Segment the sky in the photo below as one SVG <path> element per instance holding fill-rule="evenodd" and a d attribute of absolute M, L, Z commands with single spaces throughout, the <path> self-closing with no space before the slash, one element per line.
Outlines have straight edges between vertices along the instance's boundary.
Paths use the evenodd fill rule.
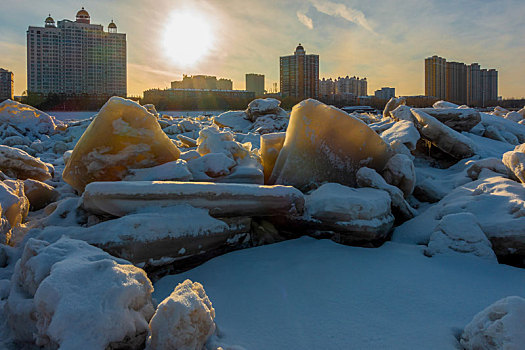
<path fill-rule="evenodd" d="M 320 54 L 320 77 L 356 76 L 368 78 L 368 94 L 384 86 L 396 87 L 396 95 L 424 95 L 424 58 L 436 54 L 449 60 L 468 63 L 477 62 L 484 68 L 496 68 L 499 72 L 499 94 L 505 98 L 525 97 L 525 0 L 488 1 L 484 0 L 377 0 L 369 1 L 347 0 L 266 0 L 160 0 L 150 1 L 128 0 L 2 0 L 0 15 L 0 67 L 15 72 L 15 95 L 20 95 L 26 88 L 26 30 L 29 25 L 41 26 L 49 13 L 57 21 L 63 19 L 74 20 L 76 12 L 83 6 L 91 14 L 91 23 L 106 25 L 113 19 L 119 31 L 127 34 L 128 95 L 137 96 L 147 89 L 169 87 L 171 81 L 181 79 L 183 74 L 205 74 L 232 79 L 234 89 L 245 89 L 245 73 L 260 73 L 266 76 L 266 90 L 279 80 L 279 56 L 290 55 L 300 42 L 308 53 Z"/>

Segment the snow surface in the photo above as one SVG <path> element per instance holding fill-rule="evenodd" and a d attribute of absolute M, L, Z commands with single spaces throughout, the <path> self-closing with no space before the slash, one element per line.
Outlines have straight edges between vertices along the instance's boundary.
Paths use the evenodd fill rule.
<path fill-rule="evenodd" d="M 216 312 L 216 321 L 220 336 L 213 338 L 211 342 L 224 347 L 236 345 L 249 349 L 458 349 L 458 336 L 475 314 L 497 300 L 510 295 L 525 295 L 525 270 L 464 257 L 448 256 L 424 257 L 421 247 L 386 242 L 382 247 L 374 249 L 343 246 L 330 241 L 304 237 L 299 239 L 230 253 L 216 258 L 192 270 L 178 275 L 166 276 L 154 284 L 154 299 L 161 300 L 168 296 L 176 284 L 188 279 L 203 284 Z"/>

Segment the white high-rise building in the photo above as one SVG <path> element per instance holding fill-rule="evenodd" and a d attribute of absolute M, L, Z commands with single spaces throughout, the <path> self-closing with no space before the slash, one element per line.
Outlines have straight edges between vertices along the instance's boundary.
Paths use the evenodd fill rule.
<path fill-rule="evenodd" d="M 83 8 L 77 13 L 75 21 L 64 19 L 55 24 L 54 19 L 50 16 L 46 18 L 44 27 L 29 26 L 27 33 L 27 86 L 29 92 L 48 94 L 52 93 L 72 95 L 72 94 L 109 95 L 127 96 L 126 47 L 126 34 L 117 32 L 117 26 L 112 20 L 108 27 L 108 32 L 104 31 L 103 25 L 90 24 L 90 14 Z"/>

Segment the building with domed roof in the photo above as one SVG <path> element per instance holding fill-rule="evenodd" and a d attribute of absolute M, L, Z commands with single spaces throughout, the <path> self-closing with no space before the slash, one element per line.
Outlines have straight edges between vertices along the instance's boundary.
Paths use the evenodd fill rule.
<path fill-rule="evenodd" d="M 307 55 L 303 46 L 300 43 L 296 48 L 294 55 L 280 57 L 280 89 L 282 97 L 291 97 L 303 99 L 308 98 L 317 98 L 319 95 L 319 55 L 311 54 Z"/>
<path fill-rule="evenodd" d="M 56 22 L 50 14 L 46 19 L 43 27 L 29 26 L 27 33 L 27 84 L 29 92 L 45 94 L 78 95 L 82 94 L 93 95 L 108 95 L 127 96 L 126 45 L 126 34 L 117 32 L 117 26 L 112 19 L 106 32 L 101 24 L 91 24 L 91 17 L 87 10 L 81 8 L 77 13 L 74 21 L 66 19 Z"/>

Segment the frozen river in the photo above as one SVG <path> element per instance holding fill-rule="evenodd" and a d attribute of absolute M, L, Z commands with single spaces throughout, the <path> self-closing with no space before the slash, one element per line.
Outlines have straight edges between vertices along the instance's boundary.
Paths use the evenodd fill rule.
<path fill-rule="evenodd" d="M 78 112 L 73 111 L 69 112 L 49 111 L 51 112 L 45 112 L 54 116 L 58 119 L 63 121 L 70 120 L 82 120 L 87 119 L 96 114 L 98 111 L 82 111 Z M 218 115 L 224 111 L 162 111 L 158 113 L 173 116 L 185 116 L 185 117 L 189 116 L 210 115 Z"/>

